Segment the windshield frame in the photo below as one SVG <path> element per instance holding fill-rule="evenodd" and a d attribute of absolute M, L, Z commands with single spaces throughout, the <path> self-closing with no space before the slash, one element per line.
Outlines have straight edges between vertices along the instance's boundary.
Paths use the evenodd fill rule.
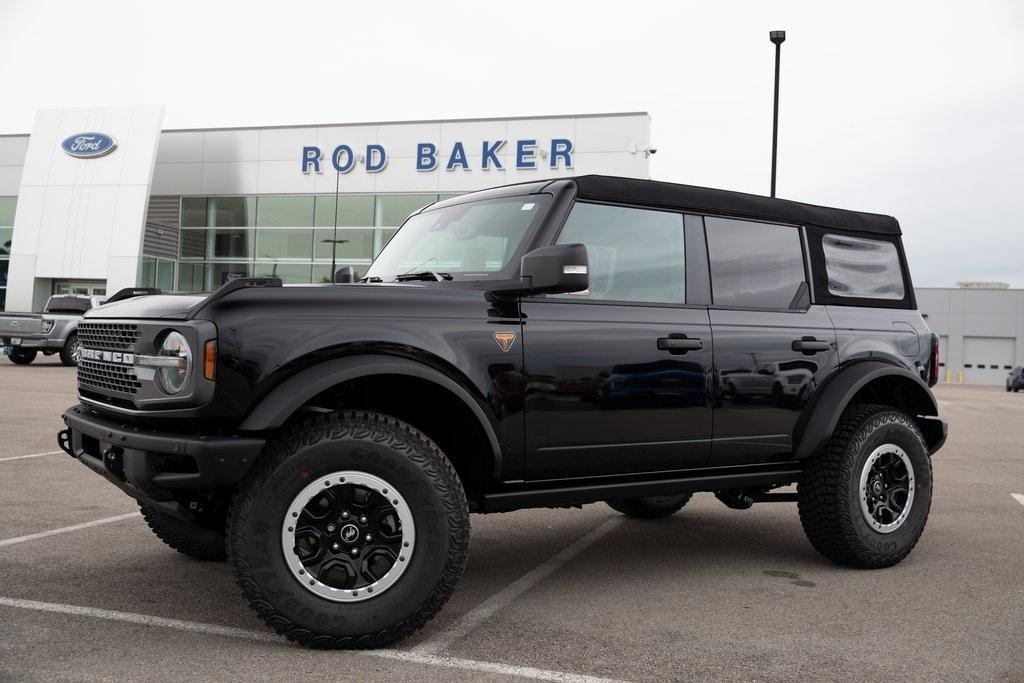
<path fill-rule="evenodd" d="M 370 282 L 370 278 L 381 278 L 381 282 L 396 282 L 395 278 L 405 273 L 374 273 L 373 269 L 395 239 L 408 222 L 414 218 L 426 215 L 438 210 L 445 210 L 459 205 L 472 204 L 482 205 L 527 200 L 534 201 L 540 205 L 531 223 L 526 227 L 522 238 L 505 265 L 500 270 L 472 273 L 473 277 L 466 277 L 467 273 L 458 271 L 449 272 L 452 278 L 451 282 L 493 282 L 519 278 L 520 260 L 534 240 L 545 221 L 553 205 L 553 195 L 547 192 L 512 194 L 473 199 L 472 194 L 465 195 L 465 201 L 459 201 L 462 197 L 454 198 L 429 205 L 407 217 L 373 260 L 367 269 L 361 281 Z M 415 268 L 412 272 L 437 271 L 428 263 L 419 268 Z M 448 273 L 442 267 L 441 271 Z"/>

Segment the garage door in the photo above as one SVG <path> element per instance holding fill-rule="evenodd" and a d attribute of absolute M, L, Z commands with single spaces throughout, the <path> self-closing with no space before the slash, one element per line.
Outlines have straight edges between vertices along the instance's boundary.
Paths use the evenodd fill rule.
<path fill-rule="evenodd" d="M 1005 383 L 1006 377 L 1014 363 L 1014 338 L 980 337 L 968 337 L 964 336 L 964 374 L 966 383 L 1000 385 Z"/>

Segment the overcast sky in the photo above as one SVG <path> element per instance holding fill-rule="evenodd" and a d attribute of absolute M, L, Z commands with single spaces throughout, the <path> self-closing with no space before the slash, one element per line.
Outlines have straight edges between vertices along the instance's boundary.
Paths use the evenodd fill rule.
<path fill-rule="evenodd" d="M 952 286 L 956 280 L 1002 280 L 1024 288 L 1024 2 L 989 2 L 693 2 L 323 2 L 51 2 L 0 0 L 0 132 L 30 132 L 36 108 L 159 103 L 166 105 L 165 128 L 643 111 L 652 115 L 653 178 L 767 194 L 769 185 L 773 48 L 768 39 L 769 29 L 788 30 L 783 49 L 778 193 L 780 197 L 895 215 L 902 223 L 916 286 Z"/>

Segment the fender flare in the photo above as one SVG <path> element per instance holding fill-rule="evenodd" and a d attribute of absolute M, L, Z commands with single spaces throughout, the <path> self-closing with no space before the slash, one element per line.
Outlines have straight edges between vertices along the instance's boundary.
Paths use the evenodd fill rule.
<path fill-rule="evenodd" d="M 273 389 L 249 413 L 240 426 L 239 430 L 257 432 L 278 428 L 305 403 L 324 391 L 338 384 L 365 376 L 386 374 L 407 376 L 430 381 L 449 391 L 462 401 L 475 417 L 483 430 L 491 448 L 493 461 L 493 476 L 500 476 L 502 461 L 501 447 L 493 425 L 478 401 L 460 384 L 441 372 L 422 363 L 399 357 L 383 355 L 360 355 L 329 360 L 305 369 L 292 376 Z"/>
<path fill-rule="evenodd" d="M 924 398 L 925 409 L 914 416 L 938 416 L 937 402 L 925 381 L 908 369 L 878 360 L 864 360 L 845 367 L 832 376 L 819 390 L 818 395 L 799 418 L 793 431 L 794 455 L 795 459 L 804 459 L 816 453 L 832 435 L 842 414 L 857 392 L 872 382 L 883 377 L 891 376 L 910 381 L 918 392 L 918 398 Z"/>
<path fill-rule="evenodd" d="M 72 334 L 77 334 L 77 329 L 81 320 L 77 320 L 68 324 L 68 325 L 64 330 L 63 337 L 61 340 L 61 348 L 66 345 L 69 338 Z"/>

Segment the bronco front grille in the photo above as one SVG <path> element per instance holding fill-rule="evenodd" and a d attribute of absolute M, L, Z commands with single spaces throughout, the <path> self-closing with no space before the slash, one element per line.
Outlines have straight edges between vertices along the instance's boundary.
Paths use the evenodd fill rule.
<path fill-rule="evenodd" d="M 87 322 L 82 321 L 78 326 L 77 333 L 82 346 L 90 349 L 120 351 L 134 350 L 134 346 L 139 338 L 138 325 L 130 323 L 109 323 Z"/>
<path fill-rule="evenodd" d="M 80 385 L 97 389 L 135 395 L 141 386 L 141 382 L 136 375 L 133 367 L 101 361 L 89 360 L 84 358 L 79 361 L 78 370 L 78 380 Z"/>

